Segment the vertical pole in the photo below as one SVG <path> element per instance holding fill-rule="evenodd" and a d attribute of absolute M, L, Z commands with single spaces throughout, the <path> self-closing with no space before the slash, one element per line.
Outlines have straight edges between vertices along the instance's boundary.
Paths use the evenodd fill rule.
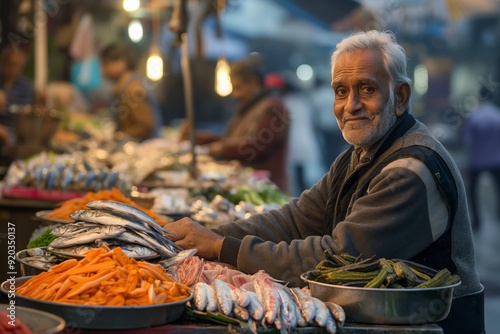
<path fill-rule="evenodd" d="M 192 81 L 189 58 L 189 51 L 187 37 L 187 33 L 181 33 L 181 65 L 183 81 L 185 103 L 186 115 L 187 120 L 189 128 L 189 133 L 191 145 L 191 151 L 192 159 L 189 167 L 189 171 L 190 175 L 193 179 L 197 179 L 196 157 L 196 153 L 195 149 L 196 143 L 195 133 L 194 114 L 193 100 Z"/>
<path fill-rule="evenodd" d="M 34 21 L 34 40 L 35 48 L 34 53 L 35 57 L 35 71 L 34 80 L 35 92 L 38 97 L 43 94 L 47 81 L 48 62 L 47 61 L 47 17 L 44 8 L 44 0 L 35 0 Z"/>

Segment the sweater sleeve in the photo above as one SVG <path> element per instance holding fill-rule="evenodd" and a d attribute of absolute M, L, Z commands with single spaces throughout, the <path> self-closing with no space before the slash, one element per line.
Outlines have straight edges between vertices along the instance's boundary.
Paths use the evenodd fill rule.
<path fill-rule="evenodd" d="M 245 272 L 253 273 L 261 269 L 266 270 L 271 276 L 288 282 L 292 285 L 301 285 L 300 274 L 311 269 L 324 258 L 324 251 L 328 250 L 337 254 L 347 252 L 354 255 L 407 258 L 413 257 L 432 243 L 433 238 L 429 220 L 429 210 L 426 185 L 417 173 L 405 168 L 392 168 L 385 170 L 372 180 L 369 187 L 369 193 L 352 204 L 352 210 L 345 220 L 336 225 L 331 235 L 322 235 L 324 209 L 326 201 L 327 188 L 320 196 L 315 187 L 320 187 L 324 179 L 310 191 L 318 196 L 315 201 L 300 202 L 312 194 L 305 192 L 297 202 L 297 210 L 291 205 L 282 209 L 279 213 L 280 217 L 273 220 L 272 216 L 256 217 L 253 221 L 256 226 L 248 230 L 248 235 L 243 236 L 244 232 L 240 230 L 236 237 L 241 238 L 236 259 L 238 268 Z M 219 232 L 231 234 L 234 228 L 222 228 Z"/>

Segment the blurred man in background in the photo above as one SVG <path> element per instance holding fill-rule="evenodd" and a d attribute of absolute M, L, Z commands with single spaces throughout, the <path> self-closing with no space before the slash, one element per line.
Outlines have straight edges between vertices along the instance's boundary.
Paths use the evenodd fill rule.
<path fill-rule="evenodd" d="M 111 104 L 116 120 L 116 137 L 120 138 L 125 136 L 140 141 L 159 136 L 159 131 L 162 125 L 160 110 L 153 96 L 152 92 L 144 87 L 143 83 L 139 77 L 134 71 L 136 67 L 136 63 L 131 56 L 131 51 L 122 45 L 113 44 L 106 47 L 101 54 L 102 66 L 101 70 L 103 75 L 115 84 L 113 93 L 116 99 Z"/>
<path fill-rule="evenodd" d="M 197 144 L 205 145 L 203 150 L 215 158 L 227 160 L 235 159 L 241 161 L 243 165 L 250 166 L 257 170 L 264 170 L 270 172 L 270 180 L 284 191 L 288 191 L 287 160 L 288 138 L 290 123 L 288 115 L 281 100 L 267 91 L 264 86 L 264 78 L 259 66 L 259 60 L 250 58 L 231 64 L 232 97 L 239 102 L 239 106 L 229 121 L 222 136 L 205 132 L 197 133 Z M 187 139 L 186 122 L 181 132 L 181 139 Z"/>
<path fill-rule="evenodd" d="M 10 105 L 24 105 L 32 103 L 34 97 L 32 85 L 23 75 L 27 62 L 28 56 L 25 50 L 20 48 L 16 48 L 10 45 L 6 45 L 0 52 L 0 126 L 2 126 L 2 134 L 8 133 L 4 142 L 9 144 L 13 144 L 15 136 L 13 120 L 12 116 L 9 112 Z"/>
<path fill-rule="evenodd" d="M 490 173 L 496 186 L 497 196 L 500 198 L 500 108 L 491 102 L 492 93 L 486 86 L 481 86 L 479 90 L 479 96 L 481 103 L 466 120 L 464 134 L 464 140 L 469 152 L 468 172 L 469 180 L 469 189 L 471 201 L 472 221 L 472 225 L 475 230 L 478 230 L 481 224 L 481 218 L 479 214 L 479 203 L 477 193 L 477 186 L 481 175 L 485 173 Z M 500 208 L 500 201 L 497 207 Z"/>

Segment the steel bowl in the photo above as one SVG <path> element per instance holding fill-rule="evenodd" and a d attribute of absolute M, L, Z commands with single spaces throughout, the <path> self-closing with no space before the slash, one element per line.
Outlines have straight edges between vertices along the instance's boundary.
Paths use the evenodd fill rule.
<path fill-rule="evenodd" d="M 308 283 L 311 295 L 325 302 L 327 301 L 335 303 L 343 307 L 346 314 L 346 321 L 351 322 L 385 325 L 418 325 L 437 322 L 446 318 L 451 308 L 453 291 L 460 283 L 444 287 L 428 288 L 410 288 L 394 289 L 368 288 L 344 286 L 318 282 L 307 279 L 308 272 L 301 275 L 301 279 Z"/>
<path fill-rule="evenodd" d="M 37 266 L 36 266 L 25 261 L 25 258 L 28 257 L 27 251 L 29 250 L 25 249 L 16 253 L 16 260 L 20 265 L 21 272 L 22 276 L 30 276 L 37 275 L 48 270 L 49 269 Z M 46 250 L 46 247 L 42 247 L 42 249 Z"/>
<path fill-rule="evenodd" d="M 65 327 L 66 321 L 58 316 L 47 312 L 25 307 L 15 305 L 14 309 L 10 304 L 8 305 L 2 304 L 0 307 L 0 312 L 5 312 L 9 315 L 15 316 L 16 321 L 19 320 L 31 330 L 33 334 L 53 334 L 61 332 Z"/>
<path fill-rule="evenodd" d="M 113 306 L 79 305 L 45 301 L 18 295 L 15 296 L 16 305 L 28 307 L 49 312 L 59 316 L 65 320 L 67 328 L 102 329 L 126 329 L 143 328 L 161 325 L 173 322 L 182 317 L 188 301 L 192 299 L 192 295 L 182 300 L 168 303 L 143 306 Z M 0 291 L 5 294 L 9 294 L 12 290 L 11 281 L 5 281 L 0 286 Z M 15 288 L 19 287 L 32 276 L 15 278 Z"/>

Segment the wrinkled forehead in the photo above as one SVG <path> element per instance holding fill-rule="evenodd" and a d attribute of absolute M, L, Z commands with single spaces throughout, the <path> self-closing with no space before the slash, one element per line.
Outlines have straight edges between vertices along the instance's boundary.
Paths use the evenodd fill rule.
<path fill-rule="evenodd" d="M 338 55 L 334 63 L 332 63 L 332 83 L 351 78 L 354 76 L 359 77 L 366 77 L 366 79 L 373 79 L 390 81 L 390 77 L 385 65 L 382 54 L 379 50 L 369 49 L 360 49 L 350 52 L 344 52 Z"/>

